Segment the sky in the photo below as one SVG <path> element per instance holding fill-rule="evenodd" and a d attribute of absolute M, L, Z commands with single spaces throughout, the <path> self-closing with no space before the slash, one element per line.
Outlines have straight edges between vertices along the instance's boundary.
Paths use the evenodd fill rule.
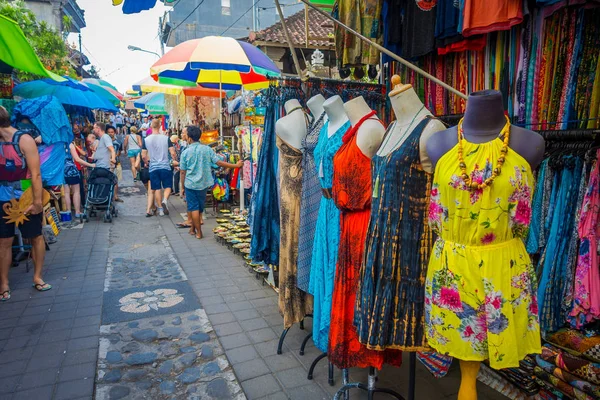
<path fill-rule="evenodd" d="M 155 55 L 136 51 L 130 51 L 127 47 L 131 45 L 160 54 L 160 42 L 158 36 L 158 26 L 159 18 L 171 7 L 166 7 L 159 1 L 154 9 L 135 14 L 127 15 L 123 14 L 120 6 L 112 6 L 111 0 L 77 0 L 78 5 L 85 11 L 86 28 L 81 31 L 83 52 L 96 67 L 100 69 L 100 76 L 115 86 L 123 93 L 130 89 L 132 84 L 148 76 L 151 65 L 159 58 Z M 78 44 L 78 35 L 71 34 L 68 42 Z"/>

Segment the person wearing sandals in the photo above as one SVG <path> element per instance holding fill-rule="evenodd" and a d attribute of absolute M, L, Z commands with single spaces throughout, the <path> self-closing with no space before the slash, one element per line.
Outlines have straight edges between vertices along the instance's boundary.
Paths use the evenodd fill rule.
<path fill-rule="evenodd" d="M 30 239 L 32 247 L 32 257 L 34 262 L 33 287 L 39 291 L 47 291 L 53 287 L 43 280 L 42 273 L 46 250 L 42 230 L 43 207 L 42 200 L 43 191 L 40 167 L 40 159 L 35 141 L 31 136 L 11 126 L 10 115 L 4 107 L 0 106 L 0 139 L 2 150 L 0 158 L 0 301 L 6 301 L 10 299 L 9 272 L 12 261 L 12 245 L 15 232 L 15 224 L 4 219 L 5 214 L 3 206 L 12 199 L 19 199 L 23 189 L 21 185 L 25 181 L 29 180 L 33 193 L 33 201 L 31 206 L 26 209 L 25 214 L 28 218 L 19 228 L 23 238 Z"/>
<path fill-rule="evenodd" d="M 130 161 L 130 165 L 134 181 L 135 183 L 138 179 L 138 173 L 140 166 L 140 157 L 142 146 L 143 141 L 142 137 L 138 132 L 138 128 L 134 126 L 130 128 L 130 133 L 126 136 L 124 141 L 123 146 L 127 151 L 127 156 Z"/>
<path fill-rule="evenodd" d="M 69 144 L 65 165 L 65 180 L 64 191 L 66 210 L 71 212 L 71 205 L 72 203 L 75 209 L 75 218 L 79 218 L 82 216 L 81 207 L 81 193 L 80 186 L 82 183 L 82 166 L 94 168 L 96 164 L 89 163 L 81 158 L 75 143 L 78 139 L 74 139 L 74 141 Z M 72 194 L 73 200 L 71 204 L 71 196 Z"/>

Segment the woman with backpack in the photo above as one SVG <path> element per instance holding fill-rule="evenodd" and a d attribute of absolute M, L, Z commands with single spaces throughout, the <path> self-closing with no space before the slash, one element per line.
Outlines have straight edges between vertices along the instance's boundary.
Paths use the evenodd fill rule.
<path fill-rule="evenodd" d="M 78 151 L 75 141 L 79 139 L 74 139 L 74 141 L 70 143 L 68 148 L 65 166 L 65 180 L 64 191 L 66 211 L 71 211 L 71 205 L 72 203 L 75 209 L 75 217 L 80 218 L 82 214 L 81 207 L 81 193 L 80 186 L 82 183 L 82 170 L 83 166 L 94 168 L 96 164 L 89 163 L 81 158 Z M 73 202 L 71 203 L 71 194 L 73 197 Z"/>
<path fill-rule="evenodd" d="M 122 146 L 127 150 L 127 155 L 130 160 L 130 164 L 133 177 L 134 181 L 138 181 L 138 173 L 140 166 L 140 156 L 142 148 L 143 143 L 142 136 L 138 133 L 138 129 L 134 126 L 130 128 L 130 133 L 126 136 Z"/>

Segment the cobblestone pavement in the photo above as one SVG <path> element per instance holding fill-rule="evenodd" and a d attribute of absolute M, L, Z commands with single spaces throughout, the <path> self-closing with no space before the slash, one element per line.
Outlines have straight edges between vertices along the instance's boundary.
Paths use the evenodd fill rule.
<path fill-rule="evenodd" d="M 286 337 L 281 355 L 275 354 L 282 329 L 282 319 L 278 312 L 276 292 L 248 273 L 241 259 L 212 239 L 215 218 L 209 215 L 204 228 L 205 239 L 199 241 L 175 226 L 185 209 L 181 199 L 171 198 L 170 217 L 144 218 L 145 190 L 138 184 L 134 185 L 124 165 L 125 180 L 121 184 L 121 196 L 126 202 L 118 204 L 120 214 L 111 225 L 93 220 L 83 226 L 63 231 L 47 256 L 45 277 L 55 288 L 41 294 L 30 288 L 31 276 L 23 265 L 11 270 L 12 300 L 0 305 L 0 399 L 211 399 L 330 399 L 341 384 L 341 371 L 334 370 L 334 386 L 328 384 L 326 361 L 319 362 L 313 380 L 307 380 L 307 369 L 319 353 L 310 341 L 303 356 L 299 354 L 300 345 L 311 328 L 308 318 L 305 331 L 294 325 Z M 417 399 L 455 399 L 461 375 L 454 366 L 445 379 L 435 379 L 419 364 L 417 368 Z M 391 388 L 406 396 L 408 385 L 407 361 L 401 368 L 384 367 L 377 386 Z M 484 385 L 478 384 L 480 398 L 495 400 L 504 398 Z M 350 379 L 366 382 L 366 370 L 352 370 Z M 366 399 L 364 393 L 352 392 L 351 399 Z"/>

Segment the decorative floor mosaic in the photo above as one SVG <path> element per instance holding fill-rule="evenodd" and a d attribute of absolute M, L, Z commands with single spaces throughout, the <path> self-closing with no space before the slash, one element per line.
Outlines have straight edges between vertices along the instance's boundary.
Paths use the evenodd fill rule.
<path fill-rule="evenodd" d="M 102 315 L 102 323 L 107 324 L 144 318 L 184 312 L 195 310 L 201 308 L 200 304 L 195 294 L 187 281 L 170 283 L 151 286 L 130 288 L 123 290 L 113 290 L 105 291 L 104 295 Z"/>

